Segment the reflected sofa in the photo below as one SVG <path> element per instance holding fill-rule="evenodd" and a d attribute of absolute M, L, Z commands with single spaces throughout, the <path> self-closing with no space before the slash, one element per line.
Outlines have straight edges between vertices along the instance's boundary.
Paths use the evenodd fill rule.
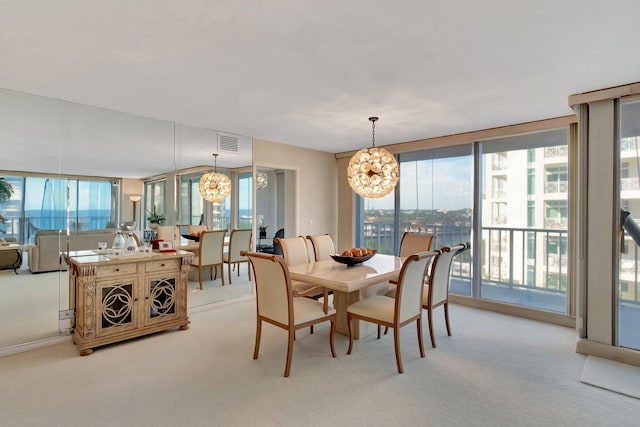
<path fill-rule="evenodd" d="M 34 244 L 28 247 L 28 265 L 31 272 L 36 273 L 63 270 L 67 270 L 67 265 L 61 253 L 66 252 L 67 248 L 66 240 L 65 236 L 61 236 L 58 230 L 37 230 L 34 239 Z M 117 233 L 117 229 L 101 229 L 99 230 L 91 230 L 72 233 L 69 237 L 69 250 L 73 251 L 93 249 L 97 249 L 98 242 L 105 242 L 110 247 Z"/>

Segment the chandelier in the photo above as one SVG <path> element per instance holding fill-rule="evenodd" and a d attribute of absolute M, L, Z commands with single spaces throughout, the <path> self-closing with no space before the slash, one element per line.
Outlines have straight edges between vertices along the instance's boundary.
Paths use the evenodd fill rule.
<path fill-rule="evenodd" d="M 393 190 L 399 179 L 399 167 L 394 155 L 385 149 L 375 147 L 375 122 L 379 117 L 370 117 L 369 119 L 372 123 L 372 147 L 359 150 L 350 160 L 347 172 L 348 181 L 352 189 L 358 194 L 366 198 L 381 198 L 388 194 Z"/>
<path fill-rule="evenodd" d="M 260 190 L 266 188 L 268 184 L 268 176 L 266 173 L 262 172 L 257 172 L 255 177 L 256 183 L 256 189 Z"/>
<path fill-rule="evenodd" d="M 218 154 L 214 152 L 214 171 L 203 175 L 200 179 L 199 184 L 199 189 L 200 193 L 205 200 L 212 202 L 220 202 L 229 196 L 231 191 L 231 181 L 225 174 L 217 173 L 217 158 Z"/>

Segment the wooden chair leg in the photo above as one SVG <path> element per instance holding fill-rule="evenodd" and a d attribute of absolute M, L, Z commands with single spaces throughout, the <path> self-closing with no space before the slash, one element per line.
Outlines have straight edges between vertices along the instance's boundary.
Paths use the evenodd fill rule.
<path fill-rule="evenodd" d="M 258 358 L 260 344 L 261 338 L 261 321 L 258 317 L 257 321 L 256 332 L 256 336 L 253 359 L 255 359 L 254 360 Z"/>
<path fill-rule="evenodd" d="M 421 317 L 417 319 L 417 330 L 419 347 L 421 358 L 425 358 L 425 355 L 423 340 L 422 321 Z"/>
<path fill-rule="evenodd" d="M 285 368 L 284 377 L 288 377 L 290 373 L 290 372 L 292 357 L 295 330 L 291 327 L 290 326 L 289 332 L 287 354 L 286 364 Z"/>
<path fill-rule="evenodd" d="M 241 264 L 238 263 L 234 264 L 234 269 L 237 264 L 237 275 L 239 278 L 240 274 L 240 265 Z"/>
<path fill-rule="evenodd" d="M 446 325 L 448 336 L 451 336 L 451 332 L 449 320 L 448 301 L 444 303 L 444 309 Z"/>
<path fill-rule="evenodd" d="M 335 359 L 337 357 L 336 354 L 334 344 L 335 323 L 336 322 L 335 317 L 335 316 L 330 319 L 331 324 L 330 331 L 330 346 L 332 355 Z"/>
<path fill-rule="evenodd" d="M 433 325 L 432 307 L 427 309 L 428 314 L 429 332 L 432 345 L 433 348 L 436 348 L 436 342 L 434 334 Z"/>
<path fill-rule="evenodd" d="M 224 277 L 224 264 L 220 264 L 219 266 L 220 270 L 222 286 L 226 285 L 225 284 Z M 216 269 L 218 268 L 217 266 Z"/>
<path fill-rule="evenodd" d="M 231 266 L 231 263 L 228 263 L 228 272 L 229 284 L 232 284 Z"/>
<path fill-rule="evenodd" d="M 351 326 L 352 321 L 352 317 L 351 313 L 347 313 L 347 321 L 349 336 L 349 345 L 347 353 L 348 355 L 351 354 L 353 346 L 353 341 L 352 324 Z"/>
<path fill-rule="evenodd" d="M 250 263 L 247 262 L 247 266 L 248 272 L 249 281 L 251 281 L 252 280 L 251 275 L 251 267 Z"/>
<path fill-rule="evenodd" d="M 385 327 L 384 334 L 387 335 L 388 331 L 389 328 L 386 326 Z"/>
<path fill-rule="evenodd" d="M 377 326 L 377 339 L 380 339 L 381 337 L 381 326 L 379 323 Z M 386 334 L 386 331 L 385 332 Z"/>
<path fill-rule="evenodd" d="M 312 325 L 310 325 L 310 334 L 313 334 L 314 332 L 314 326 Z"/>
<path fill-rule="evenodd" d="M 399 327 L 395 327 L 394 330 L 394 344 L 398 371 L 401 375 L 403 373 L 403 369 L 400 348 L 400 332 Z"/>
<path fill-rule="evenodd" d="M 204 289 L 203 288 L 202 279 L 202 268 L 200 267 L 198 267 L 198 274 L 200 290 Z"/>

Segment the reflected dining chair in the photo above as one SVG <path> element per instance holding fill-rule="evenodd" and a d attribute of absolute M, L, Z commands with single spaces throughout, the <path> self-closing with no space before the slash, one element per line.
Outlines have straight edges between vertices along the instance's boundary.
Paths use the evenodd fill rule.
<path fill-rule="evenodd" d="M 394 343 L 397 367 L 399 373 L 403 373 L 400 343 L 400 328 L 414 321 L 417 325 L 418 341 L 421 358 L 425 357 L 422 333 L 422 309 L 421 305 L 425 274 L 429 263 L 437 252 L 420 252 L 411 255 L 404 260 L 397 284 L 397 293 L 395 299 L 379 295 L 372 296 L 350 305 L 347 309 L 347 320 L 349 332 L 349 346 L 347 354 L 351 354 L 353 346 L 352 320 L 357 319 L 378 324 L 378 338 L 380 338 L 380 326 L 394 329 Z"/>
<path fill-rule="evenodd" d="M 247 263 L 247 267 L 249 280 L 251 280 L 251 271 L 247 257 L 241 255 L 241 252 L 250 250 L 251 245 L 252 231 L 251 229 L 236 229 L 231 231 L 229 242 L 228 252 L 223 255 L 224 262 L 228 264 L 228 273 L 229 283 L 232 284 L 231 265 L 234 264 L 238 269 L 238 277 L 240 274 L 240 263 Z"/>
<path fill-rule="evenodd" d="M 282 258 L 278 256 L 254 252 L 241 251 L 241 255 L 248 258 L 254 271 L 254 278 L 256 290 L 257 314 L 256 335 L 253 359 L 258 358 L 261 339 L 262 323 L 263 321 L 288 331 L 288 343 L 284 377 L 288 377 L 291 369 L 292 357 L 295 334 L 296 330 L 327 321 L 331 323 L 329 338 L 332 357 L 336 357 L 334 342 L 336 312 L 334 308 L 328 306 L 328 296 L 325 289 L 323 302 L 316 301 L 306 298 L 295 297 L 290 278 L 288 267 Z"/>
<path fill-rule="evenodd" d="M 200 289 L 203 290 L 202 273 L 202 269 L 207 267 L 210 271 L 210 280 L 214 280 L 212 269 L 216 269 L 216 278 L 218 266 L 220 266 L 220 270 L 222 286 L 224 286 L 223 252 L 224 246 L 224 238 L 226 234 L 226 230 L 218 230 L 216 231 L 206 231 L 201 234 L 199 242 L 199 252 L 198 256 L 194 257 L 191 266 L 198 269 L 198 277 Z"/>
<path fill-rule="evenodd" d="M 180 236 L 179 230 L 177 230 L 177 226 L 156 226 L 157 240 L 169 241 L 174 242 L 178 236 Z"/>
<path fill-rule="evenodd" d="M 329 256 L 336 253 L 334 243 L 330 234 L 319 235 L 307 236 L 311 244 L 311 245 L 315 259 L 315 261 L 319 261 L 332 258 Z"/>
<path fill-rule="evenodd" d="M 205 225 L 188 225 L 187 227 L 188 235 L 191 236 L 195 237 L 199 237 L 200 234 L 205 231 L 208 231 L 208 227 L 205 223 Z"/>

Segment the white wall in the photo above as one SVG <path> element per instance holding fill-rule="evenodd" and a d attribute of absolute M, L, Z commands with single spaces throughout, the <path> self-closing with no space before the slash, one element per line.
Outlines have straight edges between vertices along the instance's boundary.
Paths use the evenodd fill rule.
<path fill-rule="evenodd" d="M 305 235 L 330 233 L 336 240 L 337 236 L 337 164 L 334 154 L 287 145 L 263 140 L 253 139 L 253 159 L 256 167 L 263 166 L 276 169 L 286 169 L 295 171 L 298 178 L 297 188 L 287 188 L 287 192 L 295 196 L 292 200 L 297 199 L 297 217 L 290 233 L 287 229 L 287 235 Z"/>

